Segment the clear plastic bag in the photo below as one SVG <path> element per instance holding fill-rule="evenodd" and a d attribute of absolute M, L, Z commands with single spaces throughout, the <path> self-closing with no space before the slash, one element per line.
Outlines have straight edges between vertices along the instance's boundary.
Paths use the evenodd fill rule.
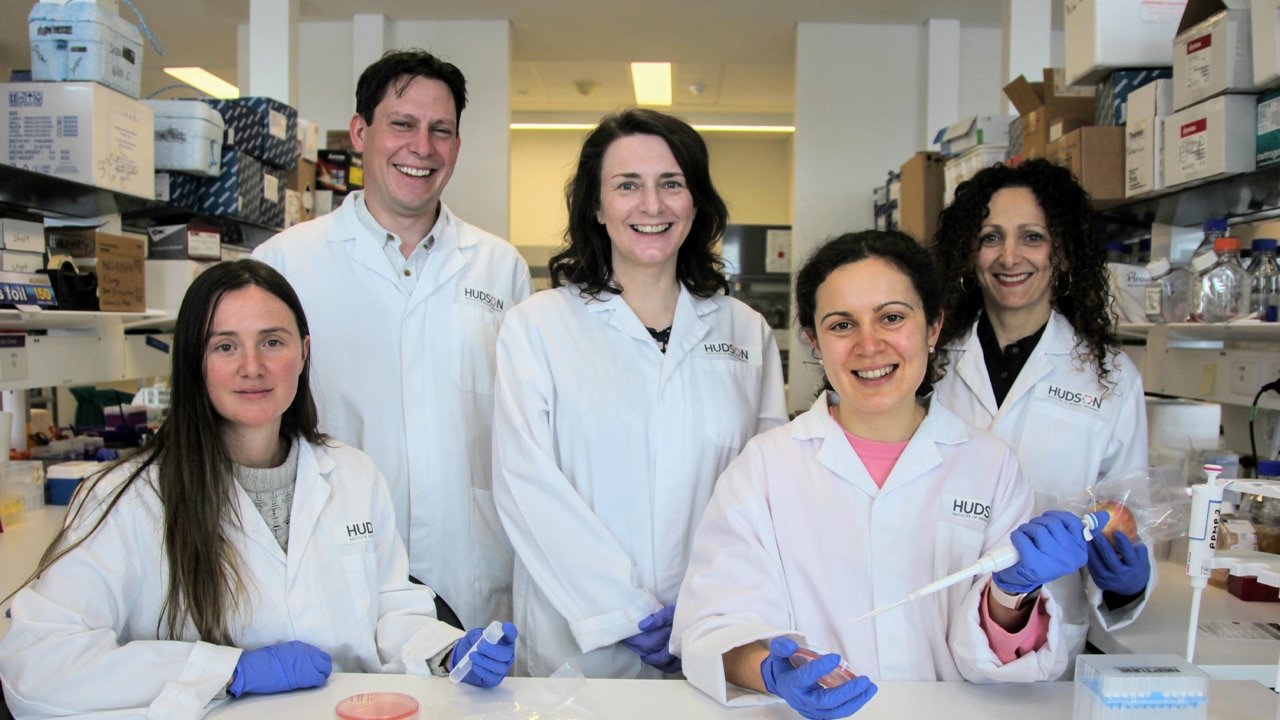
<path fill-rule="evenodd" d="M 587 681 L 576 660 L 571 660 L 563 665 L 544 682 L 538 692 L 526 699 L 520 701 L 466 702 L 453 702 L 424 706 L 423 717 L 429 717 L 435 720 L 598 720 L 598 716 L 580 702 L 576 702 L 587 686 Z"/>
<path fill-rule="evenodd" d="M 1108 527 L 1108 531 L 1120 529 L 1133 540 L 1134 535 L 1149 545 L 1185 536 L 1188 532 L 1190 512 L 1190 499 L 1184 482 L 1182 467 L 1170 467 L 1145 468 L 1128 474 L 1118 479 L 1100 482 L 1075 495 L 1060 497 L 1037 496 L 1037 505 L 1046 509 L 1060 509 L 1080 515 L 1099 509 L 1106 510 L 1113 516 L 1113 522 Z M 1131 523 L 1124 516 L 1124 509 L 1133 517 Z"/>

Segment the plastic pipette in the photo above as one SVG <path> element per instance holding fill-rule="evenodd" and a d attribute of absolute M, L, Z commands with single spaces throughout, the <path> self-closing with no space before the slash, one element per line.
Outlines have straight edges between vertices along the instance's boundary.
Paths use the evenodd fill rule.
<path fill-rule="evenodd" d="M 992 573 L 1011 567 L 1018 562 L 1019 556 L 1017 551 L 1011 543 L 996 548 L 980 557 L 973 565 L 931 583 L 897 601 L 875 609 L 854 620 L 849 624 L 854 624 L 936 592 L 978 575 Z M 1098 520 L 1094 513 L 1087 513 L 1081 517 L 1084 527 L 1084 537 L 1086 541 L 1092 540 L 1092 531 L 1099 526 Z"/>
<path fill-rule="evenodd" d="M 460 683 L 465 676 L 469 673 L 472 667 L 471 657 L 482 641 L 487 641 L 491 644 L 496 644 L 503 638 L 504 634 L 502 622 L 495 620 L 488 625 L 483 632 L 481 638 L 467 650 L 463 657 L 457 662 L 449 674 L 449 678 L 452 683 Z"/>

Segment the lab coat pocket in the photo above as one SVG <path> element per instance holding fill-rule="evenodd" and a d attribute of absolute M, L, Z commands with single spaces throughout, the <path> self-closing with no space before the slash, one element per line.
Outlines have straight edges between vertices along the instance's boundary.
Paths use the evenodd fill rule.
<path fill-rule="evenodd" d="M 960 522 L 949 518 L 938 520 L 935 526 L 934 576 L 933 580 L 938 580 L 973 564 L 981 556 L 985 535 L 985 525 L 975 522 Z M 962 603 L 973 583 L 961 582 L 939 593 L 940 597 L 944 598 L 946 605 L 942 610 L 944 620 L 949 617 L 952 610 Z M 973 581 L 984 581 L 981 577 Z"/>
<path fill-rule="evenodd" d="M 344 553 L 342 559 L 347 589 L 354 605 L 356 616 L 368 627 L 376 626 L 379 613 L 376 600 L 379 590 L 377 567 L 377 558 L 371 543 L 352 552 Z"/>
<path fill-rule="evenodd" d="M 511 597 L 514 568 L 514 552 L 500 522 L 491 491 L 472 488 L 472 574 L 473 586 L 485 611 L 483 617 L 507 619 L 511 616 Z"/>
<path fill-rule="evenodd" d="M 707 439 L 717 445 L 730 448 L 737 452 L 755 435 L 761 401 L 762 367 L 725 359 L 697 358 L 695 380 L 703 405 L 697 419 Z"/>
<path fill-rule="evenodd" d="M 456 337 L 451 354 L 451 374 L 456 384 L 465 391 L 487 394 L 492 394 L 494 377 L 496 371 L 495 354 L 496 339 L 502 322 L 502 315 L 485 309 L 472 307 L 455 302 L 453 323 L 456 331 Z"/>

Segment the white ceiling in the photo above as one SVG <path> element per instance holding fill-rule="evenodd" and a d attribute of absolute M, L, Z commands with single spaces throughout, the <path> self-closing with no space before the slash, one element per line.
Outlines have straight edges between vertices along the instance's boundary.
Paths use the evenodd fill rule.
<path fill-rule="evenodd" d="M 795 25 L 800 22 L 819 22 L 916 25 L 930 18 L 955 18 L 965 26 L 1000 27 L 1004 0 L 631 0 L 361 0 L 300 0 L 300 20 L 344 20 L 356 13 L 382 13 L 392 20 L 461 20 L 510 19 L 512 27 L 512 111 L 570 112 L 607 110 L 632 102 L 628 61 L 672 61 L 675 65 L 676 113 L 791 113 L 794 101 Z M 237 26 L 248 21 L 249 0 L 134 0 L 152 31 L 159 37 L 168 52 L 161 60 L 148 45 L 144 50 L 144 94 L 169 83 L 159 70 L 162 65 L 199 65 L 235 82 Z M 2 0 L 0 14 L 0 67 L 29 68 L 26 16 L 32 5 L 28 0 Z M 583 95 L 575 87 L 577 80 L 597 83 L 589 94 Z M 121 15 L 136 23 L 134 13 L 121 1 Z M 688 91 L 695 84 L 703 87 L 700 95 Z"/>

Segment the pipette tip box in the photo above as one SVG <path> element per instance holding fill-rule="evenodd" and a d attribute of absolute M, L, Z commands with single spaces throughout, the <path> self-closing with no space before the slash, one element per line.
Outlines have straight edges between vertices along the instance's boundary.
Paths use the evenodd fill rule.
<path fill-rule="evenodd" d="M 1207 674 L 1178 656 L 1170 655 L 1079 655 L 1076 661 L 1073 720 L 1201 720 L 1207 717 L 1209 679 Z"/>

